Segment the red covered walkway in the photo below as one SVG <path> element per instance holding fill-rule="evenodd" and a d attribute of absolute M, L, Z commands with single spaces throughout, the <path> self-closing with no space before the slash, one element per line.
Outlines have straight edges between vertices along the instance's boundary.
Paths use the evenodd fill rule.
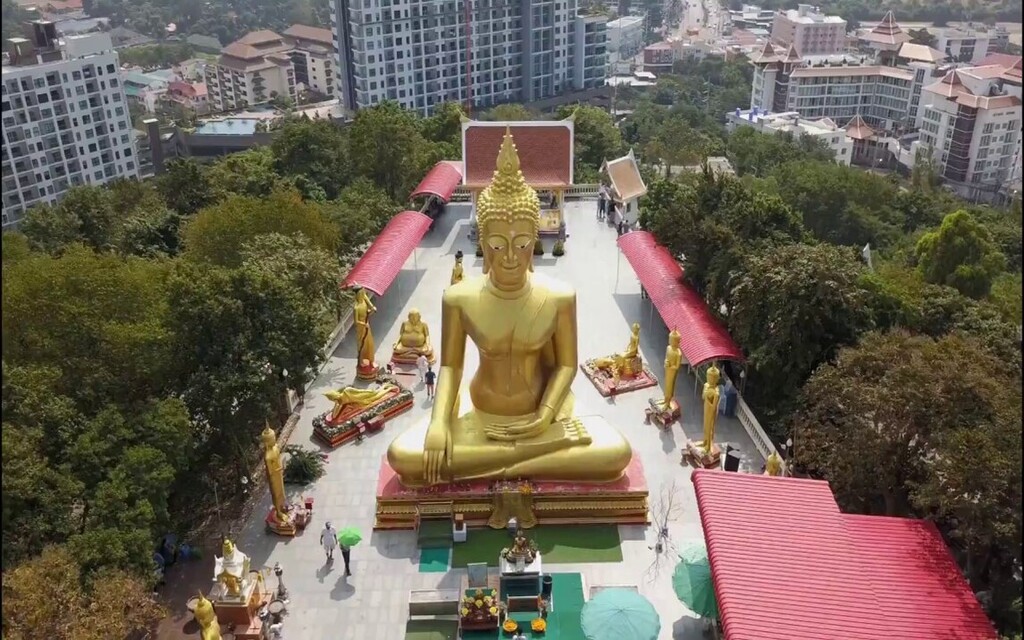
<path fill-rule="evenodd" d="M 430 217 L 416 211 L 404 211 L 393 217 L 384 228 L 366 252 L 349 272 L 343 284 L 343 288 L 362 287 L 380 296 L 389 288 L 406 262 L 430 227 L 432 221 Z"/>
<path fill-rule="evenodd" d="M 461 163 L 456 161 L 440 161 L 430 170 L 413 191 L 410 195 L 410 199 L 426 195 L 436 197 L 445 204 L 449 202 L 453 193 L 462 181 Z"/>
<path fill-rule="evenodd" d="M 634 270 L 644 288 L 669 330 L 676 329 L 680 335 L 680 348 L 690 366 L 696 367 L 713 360 L 745 361 L 742 351 L 718 320 L 711 314 L 702 298 L 683 278 L 683 270 L 669 251 L 657 243 L 653 235 L 645 231 L 633 231 L 618 238 L 618 245 Z"/>

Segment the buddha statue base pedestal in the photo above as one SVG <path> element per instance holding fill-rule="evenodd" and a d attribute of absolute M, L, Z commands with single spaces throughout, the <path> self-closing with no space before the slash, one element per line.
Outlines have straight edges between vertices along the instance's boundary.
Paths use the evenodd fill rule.
<path fill-rule="evenodd" d="M 411 353 L 407 354 L 393 354 L 390 362 L 396 366 L 411 366 L 415 367 L 419 356 L 417 353 Z M 428 363 L 432 366 L 436 364 L 436 356 L 432 351 L 427 357 Z"/>
<path fill-rule="evenodd" d="M 670 428 L 672 423 L 680 418 L 681 414 L 681 408 L 677 400 L 674 397 L 666 407 L 663 400 L 649 399 L 649 406 L 645 411 L 645 418 L 663 428 Z"/>
<path fill-rule="evenodd" d="M 267 531 L 285 537 L 293 537 L 308 524 L 310 518 L 310 514 L 303 505 L 293 504 L 288 507 L 289 521 L 283 523 L 278 521 L 276 517 L 276 510 L 271 506 L 265 519 L 265 523 Z"/>
<path fill-rule="evenodd" d="M 332 412 L 325 413 L 313 419 L 314 436 L 329 447 L 335 448 L 362 435 L 379 431 L 387 421 L 409 410 L 413 404 L 413 393 L 390 379 L 397 388 L 384 395 L 380 400 L 365 406 L 356 406 L 344 409 L 336 416 L 332 416 Z"/>
<path fill-rule="evenodd" d="M 658 385 L 658 380 L 650 370 L 637 358 L 633 364 L 635 369 L 631 371 L 622 373 L 617 381 L 611 371 L 607 368 L 597 366 L 598 362 L 607 358 L 592 358 L 580 365 L 580 369 L 583 373 L 594 385 L 603 398 L 652 387 Z"/>
<path fill-rule="evenodd" d="M 501 528 L 508 522 L 499 522 L 503 514 L 516 517 L 518 522 L 541 525 L 568 524 L 648 524 L 648 490 L 641 461 L 635 454 L 622 477 L 611 483 L 556 482 L 550 481 L 520 481 L 529 486 L 528 498 L 510 506 L 510 481 L 481 480 L 415 488 L 403 486 L 397 474 L 385 458 L 382 462 L 377 484 L 375 530 L 414 530 L 419 518 L 451 518 L 460 513 L 467 526 Z M 516 513 L 520 507 L 529 509 L 529 514 Z"/>
<path fill-rule="evenodd" d="M 703 442 L 691 440 L 687 442 L 683 455 L 682 463 L 704 469 L 716 469 L 721 467 L 721 449 L 717 444 L 713 443 L 710 451 L 705 449 Z"/>
<path fill-rule="evenodd" d="M 360 380 L 371 381 L 376 380 L 380 374 L 380 368 L 377 363 L 364 360 L 357 364 L 356 371 L 356 378 Z"/>
<path fill-rule="evenodd" d="M 231 629 L 235 640 L 257 640 L 262 637 L 263 624 L 258 615 L 260 608 L 271 601 L 271 595 L 265 592 L 259 572 L 253 571 L 247 581 L 243 584 L 241 593 L 236 596 L 229 595 L 222 584 L 215 584 L 208 598 L 214 603 L 217 619 L 223 629 Z"/>

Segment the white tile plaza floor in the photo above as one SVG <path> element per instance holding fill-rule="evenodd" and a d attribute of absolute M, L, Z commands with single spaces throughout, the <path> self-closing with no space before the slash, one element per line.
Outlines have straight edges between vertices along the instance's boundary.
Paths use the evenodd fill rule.
<path fill-rule="evenodd" d="M 291 600 L 284 630 L 289 640 L 400 640 L 404 635 L 409 590 L 458 588 L 465 570 L 420 574 L 414 532 L 371 532 L 374 520 L 375 490 L 381 460 L 391 439 L 430 412 L 422 387 L 416 386 L 415 408 L 387 424 L 383 432 L 330 452 L 326 476 L 300 493 L 315 498 L 314 520 L 305 532 L 290 540 L 265 534 L 262 520 L 269 507 L 269 494 L 237 537 L 239 548 L 251 556 L 254 569 L 281 563 Z M 628 341 L 630 323 L 641 321 L 642 355 L 656 375 L 661 377 L 667 330 L 648 300 L 641 300 L 639 284 L 628 263 L 617 251 L 615 230 L 595 220 L 595 202 L 568 203 L 566 255 L 557 259 L 548 254 L 535 261 L 537 270 L 573 283 L 577 291 L 581 360 L 621 350 Z M 644 466 L 654 511 L 663 491 L 673 486 L 679 513 L 670 523 L 670 537 L 676 546 L 703 539 L 689 468 L 679 464 L 686 437 L 699 437 L 701 418 L 693 375 L 681 374 L 676 390 L 683 409 L 683 425 L 667 433 L 643 421 L 648 399 L 660 395 L 659 387 L 604 400 L 581 373 L 574 382 L 578 415 L 601 413 L 627 437 Z M 441 293 L 448 284 L 455 251 L 464 251 L 467 275 L 479 274 L 480 264 L 468 239 L 469 206 L 453 204 L 426 237 L 385 296 L 375 301 L 379 311 L 371 318 L 380 362 L 387 361 L 402 319 L 415 307 L 432 329 L 435 349 L 439 347 Z M 656 607 L 662 618 L 662 638 L 701 638 L 701 624 L 675 597 L 670 583 L 675 557 L 665 553 L 656 561 L 653 527 L 621 526 L 623 562 L 615 563 L 547 566 L 548 571 L 583 573 L 585 587 L 597 585 L 635 585 Z M 331 407 L 323 392 L 353 384 L 356 346 L 350 334 L 330 358 L 308 391 L 298 424 L 288 443 L 319 447 L 312 439 L 312 419 Z M 327 519 L 337 528 L 356 525 L 367 538 L 352 551 L 354 575 L 346 580 L 337 562 L 328 570 L 317 538 Z M 758 471 L 764 463 L 737 420 L 720 416 L 716 441 L 738 446 L 743 456 L 741 470 Z M 467 383 L 478 361 L 475 347 L 467 348 Z"/>

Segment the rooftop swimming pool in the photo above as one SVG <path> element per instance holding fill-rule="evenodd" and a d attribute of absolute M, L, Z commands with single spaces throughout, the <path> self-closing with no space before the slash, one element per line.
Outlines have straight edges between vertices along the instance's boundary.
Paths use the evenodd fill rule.
<path fill-rule="evenodd" d="M 201 122 L 196 126 L 195 133 L 203 135 L 252 135 L 256 133 L 256 126 L 263 120 L 256 118 L 232 118 L 230 119 L 218 120 Z"/>

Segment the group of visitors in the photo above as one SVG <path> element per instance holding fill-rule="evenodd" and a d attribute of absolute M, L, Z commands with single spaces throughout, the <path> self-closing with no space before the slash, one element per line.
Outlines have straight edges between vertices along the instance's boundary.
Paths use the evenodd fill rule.
<path fill-rule="evenodd" d="M 623 203 L 615 199 L 613 190 L 609 188 L 603 181 L 599 186 L 598 193 L 598 201 L 597 220 L 602 221 L 607 220 L 608 224 L 613 224 L 616 228 L 619 237 L 632 230 L 632 225 L 627 219 L 624 213 Z"/>

